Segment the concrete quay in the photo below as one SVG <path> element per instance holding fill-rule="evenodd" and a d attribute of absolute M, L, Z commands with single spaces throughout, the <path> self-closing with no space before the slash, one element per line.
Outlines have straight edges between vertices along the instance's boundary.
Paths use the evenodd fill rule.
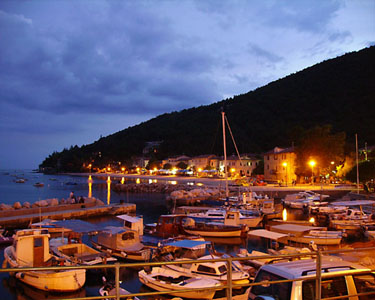
<path fill-rule="evenodd" d="M 136 211 L 136 205 L 129 203 L 120 204 L 102 205 L 101 206 L 82 204 L 69 204 L 50 207 L 27 208 L 9 211 L 0 211 L 0 226 L 10 228 L 25 228 L 31 223 L 38 222 L 47 218 L 56 220 L 71 219 L 82 219 L 96 216 L 113 215 L 131 213 Z"/>

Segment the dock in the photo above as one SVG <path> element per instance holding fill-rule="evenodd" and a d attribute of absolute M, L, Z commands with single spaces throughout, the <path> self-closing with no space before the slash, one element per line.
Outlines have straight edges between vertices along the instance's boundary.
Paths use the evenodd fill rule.
<path fill-rule="evenodd" d="M 91 203 L 87 204 L 67 204 L 55 206 L 32 208 L 25 208 L 14 210 L 0 211 L 0 227 L 17 228 L 23 228 L 28 227 L 30 223 L 38 222 L 45 219 L 53 219 L 57 220 L 70 219 L 82 219 L 90 217 L 123 214 L 131 213 L 136 211 L 136 205 L 129 203 L 105 205 L 95 205 L 95 203 Z"/>

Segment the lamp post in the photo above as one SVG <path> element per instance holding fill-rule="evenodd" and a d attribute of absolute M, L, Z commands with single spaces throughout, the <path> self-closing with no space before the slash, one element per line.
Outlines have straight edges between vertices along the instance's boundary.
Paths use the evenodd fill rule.
<path fill-rule="evenodd" d="M 282 166 L 283 165 L 284 166 L 286 173 L 286 187 L 288 183 L 288 168 L 287 170 L 288 163 L 287 162 L 283 162 Z"/>
<path fill-rule="evenodd" d="M 313 160 L 310 160 L 309 163 L 310 167 L 311 165 L 312 173 L 312 178 L 311 182 L 312 180 L 311 184 L 313 185 L 314 181 L 313 171 L 314 167 L 316 164 L 317 163 Z"/>

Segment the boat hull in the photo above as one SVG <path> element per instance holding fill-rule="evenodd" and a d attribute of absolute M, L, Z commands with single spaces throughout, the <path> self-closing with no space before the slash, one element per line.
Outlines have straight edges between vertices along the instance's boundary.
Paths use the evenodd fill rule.
<path fill-rule="evenodd" d="M 54 271 L 40 271 L 18 272 L 16 273 L 16 277 L 23 282 L 38 289 L 47 291 L 60 292 L 72 292 L 78 290 L 84 286 L 85 280 L 85 269 L 78 269 L 80 270 Z"/>
<path fill-rule="evenodd" d="M 47 271 L 34 271 L 16 272 L 16 277 L 23 282 L 38 289 L 47 291 L 60 292 L 72 292 L 82 288 L 85 282 L 86 278 L 86 269 L 77 269 L 75 270 Z M 12 268 L 18 268 L 20 267 L 17 263 L 12 257 L 11 245 L 4 250 L 4 258 L 6 263 Z"/>
<path fill-rule="evenodd" d="M 209 230 L 208 229 L 202 230 L 190 227 L 184 227 L 185 232 L 192 235 L 198 235 L 208 237 L 224 237 L 222 238 L 229 237 L 241 237 L 242 235 L 242 231 L 241 229 L 231 230 L 215 229 Z"/>
<path fill-rule="evenodd" d="M 176 286 L 178 285 L 168 283 L 162 280 L 158 280 L 152 276 L 148 275 L 144 270 L 139 272 L 139 280 L 145 285 L 155 290 L 160 291 L 166 291 L 175 290 L 175 291 L 168 293 L 173 296 L 179 297 L 183 296 L 184 298 L 193 299 L 212 299 L 215 293 L 215 290 L 198 290 L 187 292 L 177 292 L 180 290 L 191 288 L 188 283 L 184 286 Z M 205 286 L 199 287 L 201 288 Z"/>

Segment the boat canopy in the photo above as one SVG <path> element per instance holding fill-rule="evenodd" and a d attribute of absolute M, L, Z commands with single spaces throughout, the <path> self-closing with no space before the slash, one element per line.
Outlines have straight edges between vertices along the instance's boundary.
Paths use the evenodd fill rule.
<path fill-rule="evenodd" d="M 142 220 L 141 218 L 137 217 L 135 217 L 124 214 L 125 215 L 120 215 L 116 217 L 125 221 L 131 222 L 132 223 L 136 223 L 140 221 L 141 220 Z"/>
<path fill-rule="evenodd" d="M 102 228 L 98 226 L 81 220 L 76 219 L 72 219 L 70 220 L 63 220 L 54 222 L 55 225 L 58 226 L 65 228 L 70 229 L 75 232 L 84 234 L 87 233 L 87 234 L 92 233 L 96 233 L 101 230 L 102 230 Z"/>
<path fill-rule="evenodd" d="M 198 249 L 202 248 L 203 245 L 211 244 L 211 242 L 206 241 L 188 240 L 177 240 L 179 241 L 175 241 L 167 243 L 166 244 L 166 245 L 171 246 L 195 250 L 193 249 Z"/>
<path fill-rule="evenodd" d="M 277 241 L 287 238 L 290 235 L 274 232 L 273 232 L 263 229 L 255 229 L 257 230 L 252 230 L 248 232 L 248 235 L 256 236 L 266 238 Z"/>

